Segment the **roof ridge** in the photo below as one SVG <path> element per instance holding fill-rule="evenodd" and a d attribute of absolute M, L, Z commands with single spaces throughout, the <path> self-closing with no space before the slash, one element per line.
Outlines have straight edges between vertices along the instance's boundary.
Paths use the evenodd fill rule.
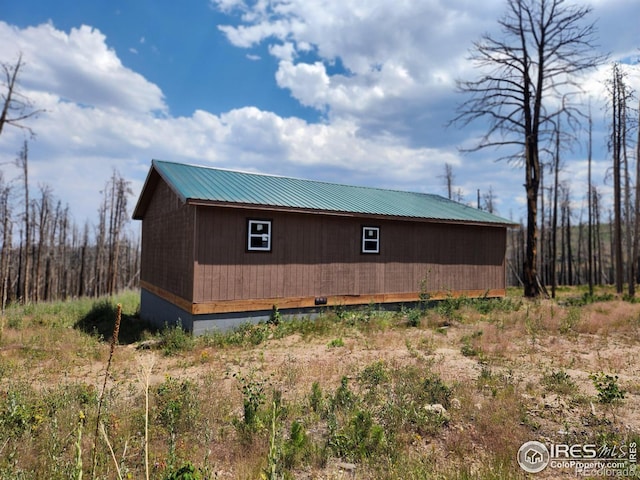
<path fill-rule="evenodd" d="M 286 179 L 317 184 L 321 184 L 344 187 L 351 188 L 358 188 L 370 190 L 375 190 L 387 192 L 395 192 L 405 194 L 415 194 L 441 198 L 446 201 L 450 201 L 458 205 L 465 205 L 447 198 L 441 195 L 428 192 L 420 192 L 377 186 L 358 185 L 305 178 L 286 175 L 248 171 L 244 170 L 221 167 L 213 166 L 162 160 L 157 159 L 153 159 L 151 163 L 159 163 L 172 164 L 182 166 L 192 167 L 198 169 L 204 169 L 258 176 L 265 177 Z"/>

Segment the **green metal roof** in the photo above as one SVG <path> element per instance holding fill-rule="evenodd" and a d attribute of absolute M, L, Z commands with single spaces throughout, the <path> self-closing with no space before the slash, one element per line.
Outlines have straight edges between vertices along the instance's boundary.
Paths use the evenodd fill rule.
<path fill-rule="evenodd" d="M 509 225 L 514 223 L 489 213 L 458 203 L 437 195 L 358 186 L 353 186 L 278 176 L 250 173 L 163 161 L 153 160 L 150 177 L 154 169 L 184 202 L 218 202 L 252 206 L 299 209 L 305 210 L 378 216 L 401 217 L 470 223 Z M 141 219 L 145 208 L 143 201 L 149 181 L 149 176 L 134 213 L 134 218 Z"/>

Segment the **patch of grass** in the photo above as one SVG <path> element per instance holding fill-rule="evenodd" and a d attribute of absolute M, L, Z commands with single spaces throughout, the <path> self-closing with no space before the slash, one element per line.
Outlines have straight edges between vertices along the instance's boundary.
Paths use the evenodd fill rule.
<path fill-rule="evenodd" d="M 550 391 L 556 393 L 566 395 L 572 395 L 576 393 L 578 389 L 576 384 L 567 372 L 561 369 L 554 371 L 546 372 L 543 374 L 541 383 Z"/>
<path fill-rule="evenodd" d="M 568 296 L 562 300 L 562 304 L 569 306 L 575 306 L 579 307 L 595 303 L 607 302 L 611 301 L 615 299 L 615 294 L 606 292 L 598 294 L 591 295 L 585 292 L 580 297 L 572 296 Z"/>
<path fill-rule="evenodd" d="M 580 322 L 581 318 L 581 309 L 575 306 L 571 306 L 567 309 L 566 313 L 560 322 L 559 329 L 560 334 L 573 334 L 577 333 L 576 328 Z"/>
<path fill-rule="evenodd" d="M 167 326 L 158 333 L 158 346 L 162 351 L 164 355 L 169 356 L 175 355 L 179 353 L 192 350 L 196 343 L 193 336 L 179 325 L 171 326 Z"/>
<path fill-rule="evenodd" d="M 129 344 L 137 342 L 141 340 L 151 332 L 155 332 L 157 329 L 140 319 L 137 312 L 138 304 L 132 305 L 131 300 L 127 294 L 120 297 L 100 299 L 92 303 L 90 309 L 84 313 L 77 316 L 75 320 L 72 324 L 74 328 L 87 334 L 95 336 L 108 342 L 113 331 L 116 314 L 116 305 L 119 303 L 123 306 L 122 318 L 118 338 L 120 344 Z M 129 301 L 124 303 L 118 302 L 121 298 Z"/>
<path fill-rule="evenodd" d="M 328 348 L 333 348 L 344 347 L 344 342 L 341 336 L 330 341 L 327 345 Z"/>
<path fill-rule="evenodd" d="M 464 356 L 468 357 L 472 357 L 481 356 L 482 350 L 478 347 L 477 342 L 479 338 L 483 335 L 483 330 L 475 330 L 472 334 L 463 336 L 461 340 L 462 344 L 460 351 Z"/>

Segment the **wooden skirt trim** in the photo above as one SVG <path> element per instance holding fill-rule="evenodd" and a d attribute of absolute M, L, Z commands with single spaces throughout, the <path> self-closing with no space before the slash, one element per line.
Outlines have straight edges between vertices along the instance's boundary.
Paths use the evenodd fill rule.
<path fill-rule="evenodd" d="M 340 306 L 412 302 L 420 301 L 420 292 L 393 293 L 362 295 L 338 295 L 322 297 L 297 297 L 254 299 L 232 300 L 226 300 L 198 303 L 192 303 L 185 299 L 141 280 L 141 287 L 148 291 L 194 315 L 201 315 L 221 313 L 232 313 L 270 310 L 275 307 L 282 310 L 287 309 L 306 308 L 322 306 L 327 306 L 331 307 Z M 477 298 L 484 297 L 503 297 L 507 294 L 505 289 L 492 289 L 490 290 L 473 290 L 428 292 L 429 300 L 440 300 L 452 297 L 456 298 L 461 297 Z"/>
<path fill-rule="evenodd" d="M 148 282 L 141 280 L 140 285 L 141 289 L 146 290 L 160 298 L 169 302 L 190 313 L 191 313 L 192 309 L 192 302 L 179 296 L 167 291 Z"/>

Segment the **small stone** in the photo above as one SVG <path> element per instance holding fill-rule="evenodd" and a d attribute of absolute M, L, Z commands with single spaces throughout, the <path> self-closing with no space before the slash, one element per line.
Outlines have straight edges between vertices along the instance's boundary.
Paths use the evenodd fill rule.
<path fill-rule="evenodd" d="M 338 464 L 337 462 L 337 467 L 342 470 L 350 472 L 354 472 L 356 469 L 356 465 L 352 463 L 343 462 L 339 462 Z"/>
<path fill-rule="evenodd" d="M 444 416 L 447 414 L 447 410 L 445 408 L 442 404 L 429 404 L 431 405 L 427 405 L 424 407 L 426 411 L 437 413 Z"/>

